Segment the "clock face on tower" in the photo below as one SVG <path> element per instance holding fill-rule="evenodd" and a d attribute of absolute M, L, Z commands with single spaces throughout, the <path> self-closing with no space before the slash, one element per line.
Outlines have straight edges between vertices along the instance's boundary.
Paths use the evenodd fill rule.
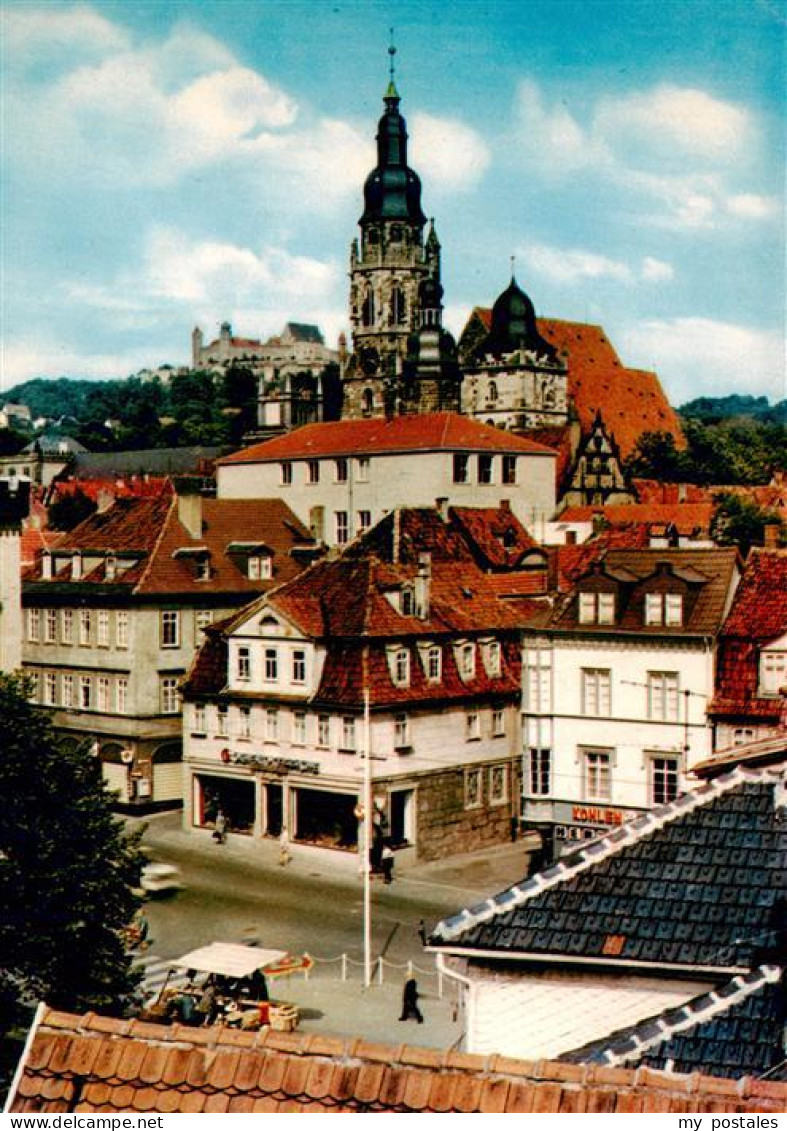
<path fill-rule="evenodd" d="M 378 352 L 374 347 L 368 346 L 360 348 L 359 355 L 360 364 L 363 371 L 366 375 L 373 375 L 378 371 L 380 364 L 380 360 Z"/>

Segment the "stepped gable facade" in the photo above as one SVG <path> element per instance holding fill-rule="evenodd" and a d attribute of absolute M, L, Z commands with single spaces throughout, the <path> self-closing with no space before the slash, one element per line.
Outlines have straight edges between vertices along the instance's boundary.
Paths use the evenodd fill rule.
<path fill-rule="evenodd" d="M 23 667 L 33 680 L 35 700 L 48 708 L 64 742 L 89 745 L 100 759 L 107 786 L 119 792 L 119 804 L 132 809 L 177 804 L 182 800 L 181 729 L 179 684 L 209 624 L 249 601 L 254 595 L 294 577 L 312 558 L 315 548 L 308 532 L 281 500 L 220 500 L 201 496 L 194 481 L 181 480 L 176 494 L 172 488 L 154 497 L 122 499 L 81 523 L 52 546 L 45 547 L 23 576 Z"/>
<path fill-rule="evenodd" d="M 469 1052 L 595 1060 L 606 1065 L 650 1065 L 736 1078 L 783 1072 L 785 883 L 785 781 L 782 769 L 739 769 L 691 791 L 561 859 L 560 863 L 437 925 L 429 943 L 446 975 L 455 972 L 466 989 Z"/>
<path fill-rule="evenodd" d="M 394 847 L 399 858 L 428 860 L 507 841 L 512 817 L 518 814 L 520 668 L 519 619 L 496 593 L 453 522 L 435 510 L 408 508 L 393 511 L 336 559 L 323 561 L 213 630 L 185 680 L 185 754 L 188 776 L 186 825 L 209 831 L 220 806 L 235 829 L 256 836 L 279 837 L 284 828 L 293 843 L 354 850 L 359 838 L 358 806 L 366 738 L 365 708 L 368 695 L 376 832 Z"/>
<path fill-rule="evenodd" d="M 753 548 L 750 553 L 732 607 L 721 631 L 716 669 L 715 692 L 708 708 L 708 716 L 713 728 L 715 749 L 722 750 L 759 740 L 787 735 L 787 570 L 787 550 Z"/>

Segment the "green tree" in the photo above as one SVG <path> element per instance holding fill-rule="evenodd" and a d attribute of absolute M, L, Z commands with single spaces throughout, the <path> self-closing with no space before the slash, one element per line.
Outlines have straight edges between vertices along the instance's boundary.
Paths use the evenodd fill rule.
<path fill-rule="evenodd" d="M 122 933 L 140 903 L 135 891 L 142 864 L 137 835 L 129 835 L 112 813 L 113 796 L 104 788 L 99 763 L 84 744 L 71 752 L 59 745 L 46 712 L 28 702 L 29 685 L 20 676 L 0 676 L 0 949 L 0 1038 L 6 1037 L 20 1009 L 39 999 L 61 1010 L 122 1012 L 138 980 L 125 949 Z"/>
<path fill-rule="evenodd" d="M 721 545 L 737 545 L 743 555 L 747 554 L 752 545 L 762 545 L 764 541 L 765 526 L 778 523 L 781 528 L 781 542 L 785 541 L 785 525 L 771 513 L 762 509 L 755 503 L 734 493 L 724 492 L 717 497 L 710 533 L 714 541 Z"/>
<path fill-rule="evenodd" d="M 631 476 L 639 478 L 656 479 L 662 482 L 677 482 L 682 480 L 686 472 L 684 453 L 677 449 L 674 436 L 667 432 L 647 432 L 640 437 L 637 447 L 626 463 L 626 469 Z"/>

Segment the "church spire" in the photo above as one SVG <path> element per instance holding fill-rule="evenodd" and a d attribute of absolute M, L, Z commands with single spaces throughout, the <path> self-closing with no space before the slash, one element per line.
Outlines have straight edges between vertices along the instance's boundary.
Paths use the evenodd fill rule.
<path fill-rule="evenodd" d="M 390 44 L 388 48 L 389 60 L 389 81 L 384 100 L 387 102 L 392 99 L 399 100 L 399 95 L 395 81 L 395 58 L 397 50 L 394 44 L 394 29 L 390 27 Z"/>

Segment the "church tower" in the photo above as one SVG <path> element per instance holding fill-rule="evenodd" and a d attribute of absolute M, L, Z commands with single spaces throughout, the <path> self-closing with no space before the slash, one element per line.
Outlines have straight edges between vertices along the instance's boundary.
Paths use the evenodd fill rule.
<path fill-rule="evenodd" d="M 352 242 L 350 264 L 350 321 L 352 332 L 352 350 L 343 368 L 343 417 L 352 419 L 433 410 L 433 394 L 422 405 L 419 390 L 417 357 L 413 353 L 415 338 L 423 328 L 422 297 L 427 293 L 431 298 L 430 321 L 441 316 L 440 247 L 432 221 L 427 238 L 423 238 L 426 219 L 421 206 L 421 180 L 407 162 L 407 132 L 393 73 L 394 46 L 390 48 L 391 72 L 377 133 L 377 163 L 364 184 L 364 209 L 359 221 L 360 237 Z M 454 343 L 440 328 L 443 349 Z M 458 407 L 458 388 L 450 396 Z M 433 351 L 429 366 L 433 372 L 435 363 Z M 431 371 L 431 388 L 438 388 Z"/>

